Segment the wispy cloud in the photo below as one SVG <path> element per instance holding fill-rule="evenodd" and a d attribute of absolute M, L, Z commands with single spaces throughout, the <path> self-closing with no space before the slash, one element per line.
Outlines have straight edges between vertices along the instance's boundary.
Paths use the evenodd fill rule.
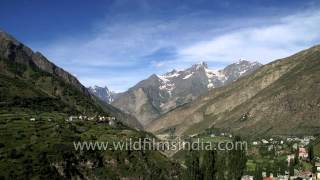
<path fill-rule="evenodd" d="M 180 49 L 179 53 L 180 59 L 194 61 L 194 59 L 201 57 L 209 61 L 222 61 L 231 62 L 239 58 L 244 58 L 253 60 L 257 60 L 261 62 L 266 63 L 276 59 L 284 57 L 320 42 L 320 34 L 318 30 L 320 27 L 320 12 L 309 12 L 307 13 L 293 15 L 281 18 L 277 23 L 260 27 L 249 27 L 232 31 L 205 41 L 195 43 L 195 44 L 185 48 Z"/>
<path fill-rule="evenodd" d="M 42 51 L 57 64 L 78 75 L 81 82 L 88 86 L 96 84 L 102 86 L 107 85 L 112 90 L 123 91 L 141 80 L 154 73 L 162 73 L 170 69 L 176 68 L 181 69 L 201 60 L 208 61 L 211 67 L 220 67 L 241 58 L 259 61 L 265 63 L 278 58 L 284 57 L 320 42 L 320 14 L 317 10 L 278 17 L 247 18 L 241 17 L 235 19 L 206 16 L 206 12 L 198 12 L 176 17 L 172 19 L 145 19 L 133 21 L 118 16 L 97 22 L 93 28 L 93 31 L 82 37 L 69 37 L 58 40 L 38 49 Z M 149 8 L 145 4 L 143 8 Z"/>

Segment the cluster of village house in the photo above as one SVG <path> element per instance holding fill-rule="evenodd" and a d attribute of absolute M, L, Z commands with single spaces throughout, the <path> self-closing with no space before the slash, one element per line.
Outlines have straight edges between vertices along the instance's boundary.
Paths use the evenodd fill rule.
<path fill-rule="evenodd" d="M 270 151 L 274 150 L 277 155 L 287 155 L 287 159 L 288 165 L 295 158 L 295 154 L 289 154 L 283 147 L 287 144 L 292 144 L 292 149 L 296 150 L 298 158 L 303 161 L 307 161 L 309 155 L 306 147 L 311 141 L 315 140 L 315 136 L 306 136 L 302 138 L 296 137 L 289 137 L 278 139 L 272 138 L 266 139 L 262 139 L 252 142 L 252 146 L 262 146 L 267 147 L 267 150 Z M 301 171 L 295 170 L 295 176 L 289 176 L 289 172 L 287 172 L 283 175 L 276 175 L 270 174 L 268 177 L 266 172 L 261 173 L 264 180 L 289 180 L 293 179 L 293 180 L 297 179 L 308 180 L 320 180 L 320 158 L 318 157 L 316 158 L 319 163 L 315 163 L 314 165 L 316 169 L 316 173 L 314 174 L 311 169 Z M 232 134 L 224 132 L 216 134 L 213 133 L 209 137 L 217 137 L 215 136 L 232 138 Z M 241 180 L 254 180 L 254 177 L 249 175 L 244 175 Z M 194 137 L 198 136 L 198 134 L 194 134 L 189 137 Z"/>
<path fill-rule="evenodd" d="M 221 132 L 223 133 L 217 134 L 213 134 L 215 133 L 210 134 L 210 137 L 219 137 L 217 136 L 221 137 L 225 137 L 232 138 L 233 137 L 231 133 Z M 196 137 L 200 134 L 193 134 L 188 137 Z"/>
<path fill-rule="evenodd" d="M 268 151 L 275 150 L 276 150 L 276 154 L 280 154 L 285 153 L 282 149 L 282 145 L 289 143 L 293 143 L 292 148 L 297 151 L 297 156 L 300 160 L 305 161 L 307 161 L 309 155 L 307 149 L 305 148 L 311 141 L 315 139 L 315 137 L 311 136 L 307 136 L 302 138 L 294 137 L 288 137 L 284 140 L 274 140 L 273 138 L 267 139 L 262 139 L 258 141 L 253 141 L 252 144 L 254 146 L 262 145 L 267 146 Z M 320 161 L 319 157 L 316 157 L 316 160 L 319 161 L 314 164 L 317 173 L 313 173 L 311 169 L 306 170 L 302 170 L 300 171 L 295 169 L 294 172 L 295 176 L 289 176 L 289 172 L 286 172 L 285 175 L 280 175 L 274 176 L 276 175 L 270 174 L 268 177 L 266 172 L 261 173 L 264 179 L 265 180 L 287 180 L 291 179 L 296 180 L 294 179 L 311 180 L 320 180 Z M 288 154 L 287 156 L 287 160 L 288 164 L 293 161 L 296 155 L 294 154 Z M 242 180 L 254 180 L 253 176 L 246 175 L 242 177 Z"/>
<path fill-rule="evenodd" d="M 295 179 L 302 180 L 319 180 L 320 178 L 320 163 L 315 163 L 316 171 L 316 172 L 314 175 L 313 173 L 309 171 L 305 171 L 299 172 L 300 171 L 295 171 L 295 175 L 290 177 L 288 172 L 284 175 L 279 175 L 275 177 L 272 173 L 268 176 L 267 176 L 266 172 L 263 172 L 262 174 L 263 180 L 297 180 Z M 241 180 L 254 180 L 254 177 L 252 176 L 246 175 L 242 177 Z"/>
<path fill-rule="evenodd" d="M 268 177 L 266 172 L 261 173 L 264 180 L 297 180 L 295 179 L 302 180 L 319 180 L 320 178 L 320 163 L 315 163 L 316 171 L 316 173 L 312 173 L 312 172 L 308 170 L 304 171 L 299 171 L 295 170 L 295 175 L 293 176 L 289 176 L 289 172 L 285 172 L 287 173 L 284 175 L 280 175 L 274 176 L 271 172 L 269 176 Z M 254 180 L 254 177 L 252 176 L 246 175 L 242 177 L 241 180 Z"/>
<path fill-rule="evenodd" d="M 107 123 L 111 126 L 114 126 L 115 124 L 116 119 L 115 117 L 103 116 L 92 116 L 90 117 L 86 116 L 81 115 L 77 116 L 70 116 L 66 121 L 72 122 L 73 121 L 81 120 L 94 121 L 101 123 Z"/>
<path fill-rule="evenodd" d="M 308 171 L 300 172 L 295 172 L 296 175 L 294 176 L 289 176 L 289 175 L 287 172 L 286 175 L 279 175 L 276 177 L 271 173 L 268 177 L 265 171 L 264 173 L 263 171 L 262 175 L 263 179 L 266 180 L 297 180 L 295 179 L 302 180 L 319 180 L 320 178 L 320 163 L 315 163 L 316 171 L 316 173 L 314 174 Z M 254 180 L 254 177 L 252 176 L 246 175 L 242 177 L 241 180 Z"/>
<path fill-rule="evenodd" d="M 95 121 L 99 123 L 107 123 L 111 126 L 115 125 L 116 123 L 116 119 L 115 117 L 105 116 L 94 116 L 78 115 L 79 116 L 71 115 L 73 116 L 69 116 L 66 120 L 67 122 L 80 121 Z M 30 117 L 30 121 L 36 121 L 36 118 L 32 117 L 31 119 Z M 48 121 L 52 121 L 52 119 L 50 118 L 48 118 Z"/>

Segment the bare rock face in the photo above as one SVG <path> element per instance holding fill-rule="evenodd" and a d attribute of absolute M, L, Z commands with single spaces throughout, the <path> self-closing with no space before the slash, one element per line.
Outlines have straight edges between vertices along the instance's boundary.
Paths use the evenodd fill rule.
<path fill-rule="evenodd" d="M 193 65 L 189 68 L 182 71 L 173 70 L 162 75 L 153 75 L 139 83 L 125 92 L 118 94 L 112 104 L 125 112 L 135 116 L 144 126 L 150 123 L 161 115 L 166 113 L 177 107 L 190 102 L 199 96 L 208 92 L 208 90 L 223 86 L 232 82 L 243 76 L 247 75 L 253 72 L 261 66 L 261 64 L 256 62 L 252 62 L 241 60 L 239 62 L 232 64 L 221 70 L 211 70 L 205 62 Z"/>
<path fill-rule="evenodd" d="M 105 102 L 110 104 L 114 99 L 116 97 L 116 93 L 109 90 L 107 86 L 103 87 L 95 86 L 93 87 L 88 87 L 89 92 L 97 97 L 101 100 Z"/>

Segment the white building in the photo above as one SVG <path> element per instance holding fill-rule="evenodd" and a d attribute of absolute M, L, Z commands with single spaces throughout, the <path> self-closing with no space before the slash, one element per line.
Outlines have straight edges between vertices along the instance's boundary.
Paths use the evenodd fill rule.
<path fill-rule="evenodd" d="M 109 120 L 109 125 L 111 126 L 115 126 L 116 124 L 114 120 Z"/>
<path fill-rule="evenodd" d="M 316 176 L 317 180 L 320 180 L 320 163 L 315 163 L 316 171 Z"/>
<path fill-rule="evenodd" d="M 94 117 L 89 117 L 88 119 L 89 121 L 94 120 Z"/>
<path fill-rule="evenodd" d="M 287 160 L 288 164 L 292 161 L 294 160 L 295 156 L 296 155 L 292 154 L 287 156 Z"/>
<path fill-rule="evenodd" d="M 289 180 L 289 176 L 287 175 L 279 175 L 277 178 L 277 180 Z"/>
<path fill-rule="evenodd" d="M 72 122 L 73 121 L 78 119 L 78 117 L 76 116 L 69 116 L 69 117 L 66 121 Z"/>
<path fill-rule="evenodd" d="M 251 143 L 254 145 L 258 145 L 258 143 L 259 142 L 255 141 Z"/>
<path fill-rule="evenodd" d="M 260 141 L 264 144 L 268 144 L 269 142 L 267 140 L 263 139 Z"/>
<path fill-rule="evenodd" d="M 253 176 L 245 175 L 246 176 L 242 176 L 241 180 L 253 180 Z"/>

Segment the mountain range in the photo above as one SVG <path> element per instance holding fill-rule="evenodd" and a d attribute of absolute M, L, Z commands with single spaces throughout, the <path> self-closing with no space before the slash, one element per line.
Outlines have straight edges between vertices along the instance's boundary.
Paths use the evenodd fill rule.
<path fill-rule="evenodd" d="M 320 98 L 319 94 L 320 90 L 320 46 L 315 46 L 311 48 L 300 52 L 289 57 L 277 60 L 261 67 L 249 75 L 240 78 L 236 81 L 227 85 L 211 90 L 193 101 L 183 105 L 163 115 L 147 125 L 146 129 L 151 132 L 159 134 L 168 132 L 168 129 L 174 129 L 176 135 L 187 135 L 200 133 L 207 129 L 219 129 L 224 131 L 251 137 L 263 135 L 290 135 L 315 134 L 319 133 L 320 127 Z"/>
<path fill-rule="evenodd" d="M 265 65 L 255 62 L 241 60 L 220 70 L 212 70 L 203 62 L 181 71 L 173 70 L 162 75 L 153 75 L 141 81 L 124 93 L 113 93 L 106 87 L 84 87 L 73 75 L 52 63 L 39 52 L 35 52 L 5 32 L 0 31 L 0 128 L 1 132 L 0 147 L 0 179 L 50 179 L 108 179 L 112 176 L 116 179 L 179 179 L 184 168 L 158 151 L 117 151 L 108 149 L 104 151 L 76 151 L 73 142 L 95 141 L 100 142 L 119 142 L 131 138 L 136 139 L 153 138 L 152 133 L 156 135 L 172 133 L 179 136 L 199 134 L 208 130 L 227 132 L 247 138 L 259 136 L 264 137 L 270 135 L 318 135 L 320 128 L 320 46 L 315 46 L 297 53 L 289 57 L 277 60 Z M 117 118 L 114 125 L 96 120 L 70 122 L 65 120 L 74 115 L 84 115 L 92 117 L 107 116 Z"/>
<path fill-rule="evenodd" d="M 207 92 L 208 90 L 220 87 L 232 83 L 241 77 L 251 73 L 261 66 L 261 64 L 257 62 L 251 62 L 244 60 L 239 60 L 238 62 L 230 65 L 221 70 L 213 70 L 209 69 L 207 64 L 204 62 L 192 65 L 191 67 L 181 71 L 173 70 L 162 75 L 152 75 L 148 78 L 141 81 L 127 91 L 126 92 L 117 94 L 111 104 L 125 112 L 137 118 L 142 125 L 144 126 L 150 123 L 155 119 L 173 109 L 186 103 L 190 102 L 199 96 Z"/>

